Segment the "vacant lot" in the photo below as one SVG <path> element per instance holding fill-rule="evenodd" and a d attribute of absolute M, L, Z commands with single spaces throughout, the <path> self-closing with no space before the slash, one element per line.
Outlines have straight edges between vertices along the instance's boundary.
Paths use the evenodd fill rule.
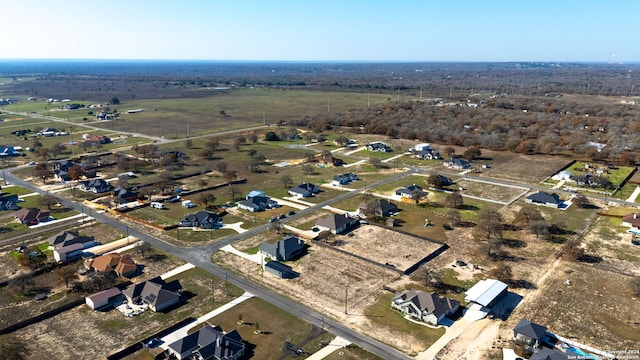
<path fill-rule="evenodd" d="M 529 156 L 513 154 L 517 156 L 500 163 L 495 163 L 488 169 L 482 169 L 481 176 L 491 177 L 499 179 L 529 184 L 536 184 L 548 176 L 552 176 L 560 169 L 568 164 L 569 160 L 561 157 L 547 156 Z"/>
<path fill-rule="evenodd" d="M 340 235 L 336 237 L 337 243 L 337 247 L 342 250 L 358 255 L 382 264 L 388 264 L 400 270 L 405 270 L 440 247 L 442 245 L 436 243 L 380 227 L 371 225 L 365 225 L 349 233 L 349 235 Z"/>
<path fill-rule="evenodd" d="M 505 329 L 510 329 L 523 317 L 548 327 L 549 331 L 576 341 L 602 350 L 613 349 L 636 349 L 640 339 L 640 314 L 636 310 L 639 306 L 638 299 L 633 297 L 629 288 L 630 277 L 603 270 L 588 264 L 562 262 L 539 289 L 539 295 L 532 299 L 526 299 L 511 317 Z M 570 285 L 565 284 L 568 279 Z"/>
<path fill-rule="evenodd" d="M 419 325 L 406 327 L 378 326 L 379 316 L 400 316 L 388 309 L 388 300 L 382 286 L 389 286 L 402 289 L 407 280 L 391 269 L 333 250 L 331 247 L 312 245 L 309 249 L 309 253 L 295 262 L 287 262 L 300 276 L 294 279 L 284 281 L 261 271 L 259 265 L 231 254 L 219 252 L 214 255 L 214 260 L 279 292 L 315 310 L 346 322 L 356 329 L 409 353 L 416 353 L 429 346 L 438 335 Z M 237 244 L 237 248 L 251 250 L 260 243 L 259 236 Z M 372 312 L 367 309 L 381 301 L 386 302 L 384 314 L 378 312 L 373 316 L 361 316 Z M 405 240 L 400 243 L 410 246 L 415 243 Z M 395 246 L 396 251 L 401 252 L 401 246 Z M 367 253 L 373 254 L 375 250 L 371 249 Z M 377 244 L 374 246 L 385 246 L 385 244 Z"/>
<path fill-rule="evenodd" d="M 457 185 L 464 187 L 462 194 L 464 195 L 471 196 L 498 202 L 507 203 L 527 191 L 528 189 L 524 188 L 505 186 L 489 182 L 469 180 L 470 179 L 462 179 L 457 182 Z"/>

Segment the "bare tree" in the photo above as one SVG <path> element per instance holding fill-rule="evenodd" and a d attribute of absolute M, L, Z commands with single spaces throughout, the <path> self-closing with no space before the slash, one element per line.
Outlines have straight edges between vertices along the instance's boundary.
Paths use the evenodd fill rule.
<path fill-rule="evenodd" d="M 42 195 L 38 201 L 39 205 L 47 208 L 47 210 L 51 211 L 51 210 L 54 206 L 58 204 L 58 201 L 53 195 L 47 194 L 43 195 Z"/>
<path fill-rule="evenodd" d="M 65 287 L 69 288 L 69 285 L 71 282 L 79 279 L 78 273 L 74 267 L 69 265 L 70 266 L 62 266 L 58 267 L 55 271 L 55 275 L 57 279 L 61 282 L 65 284 Z"/>
<path fill-rule="evenodd" d="M 291 176 L 287 175 L 283 175 L 280 180 L 281 183 L 285 189 L 290 187 L 293 183 Z"/>

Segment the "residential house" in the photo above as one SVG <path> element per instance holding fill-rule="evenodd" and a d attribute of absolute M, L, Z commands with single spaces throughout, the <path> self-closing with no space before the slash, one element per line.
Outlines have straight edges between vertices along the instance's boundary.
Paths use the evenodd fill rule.
<path fill-rule="evenodd" d="M 304 241 L 293 236 L 289 236 L 274 243 L 264 242 L 259 247 L 259 252 L 263 255 L 277 261 L 285 261 L 294 259 L 304 253 L 305 245 Z"/>
<path fill-rule="evenodd" d="M 411 184 L 413 185 L 403 187 L 398 189 L 395 191 L 395 195 L 401 196 L 403 198 L 413 198 L 413 194 L 417 192 L 422 196 L 423 196 L 424 192 L 423 188 L 415 184 Z"/>
<path fill-rule="evenodd" d="M 80 243 L 73 243 L 73 244 L 57 248 L 53 250 L 53 255 L 55 260 L 59 262 L 67 262 L 75 259 L 81 257 L 86 249 L 94 246 L 98 244 L 97 242 L 93 241 L 92 242 Z"/>
<path fill-rule="evenodd" d="M 282 279 L 292 279 L 300 275 L 289 266 L 278 261 L 269 261 L 264 264 L 264 268 L 265 272 L 269 273 L 278 277 Z"/>
<path fill-rule="evenodd" d="M 19 202 L 19 198 L 17 194 L 14 194 L 10 195 L 0 196 L 0 210 L 18 210 L 19 208 L 20 207 L 16 204 Z"/>
<path fill-rule="evenodd" d="M 546 206 L 554 208 L 558 208 L 564 203 L 560 199 L 558 195 L 554 193 L 538 192 L 533 194 L 526 197 L 525 201 L 528 203 Z"/>
<path fill-rule="evenodd" d="M 374 215 L 381 216 L 381 217 L 390 216 L 398 212 L 398 207 L 394 204 L 385 199 L 378 199 L 368 203 L 364 202 L 360 203 L 359 208 L 359 212 L 365 214 L 369 212 L 373 211 Z"/>
<path fill-rule="evenodd" d="M 167 349 L 170 354 L 179 360 L 186 359 L 213 360 L 236 360 L 244 355 L 245 345 L 241 336 L 236 330 L 226 333 L 218 326 L 214 327 L 207 325 L 199 330 L 184 337 L 168 345 Z"/>
<path fill-rule="evenodd" d="M 94 310 L 103 308 L 112 307 L 116 306 L 122 303 L 123 296 L 121 291 L 117 287 L 112 287 L 112 288 L 96 293 L 90 295 L 85 297 L 85 302 L 90 308 Z"/>
<path fill-rule="evenodd" d="M 434 293 L 428 293 L 418 290 L 406 290 L 391 300 L 391 307 L 404 313 L 404 314 L 421 321 L 434 325 L 441 323 L 444 318 L 453 314 L 459 309 L 460 303 L 455 300 L 441 297 Z"/>
<path fill-rule="evenodd" d="M 386 144 L 382 142 L 378 141 L 376 141 L 365 145 L 366 150 L 384 152 L 390 152 L 392 151 L 390 147 Z"/>
<path fill-rule="evenodd" d="M 350 172 L 343 174 L 334 176 L 331 182 L 331 185 L 335 186 L 339 186 L 348 184 L 352 182 L 353 181 L 359 180 L 359 177 L 355 174 Z"/>
<path fill-rule="evenodd" d="M 457 158 L 452 158 L 444 161 L 443 164 L 446 167 L 451 169 L 462 170 L 470 169 L 471 167 L 471 163 L 463 159 Z"/>
<path fill-rule="evenodd" d="M 95 114 L 95 120 L 103 121 L 112 119 L 112 115 L 111 114 L 104 111 L 102 111 Z"/>
<path fill-rule="evenodd" d="M 113 193 L 114 199 L 117 203 L 123 203 L 135 201 L 138 199 L 139 193 L 125 188 L 117 187 L 113 189 Z"/>
<path fill-rule="evenodd" d="M 109 183 L 102 179 L 90 179 L 92 180 L 82 181 L 80 186 L 82 190 L 86 191 L 90 191 L 94 193 L 102 193 L 106 192 L 111 191 L 112 187 Z"/>
<path fill-rule="evenodd" d="M 334 214 L 328 216 L 317 220 L 315 226 L 322 231 L 329 231 L 334 234 L 341 234 L 345 233 L 358 226 L 359 220 L 351 217 L 345 213 L 344 215 Z"/>
<path fill-rule="evenodd" d="M 53 165 L 53 170 L 56 171 L 58 170 L 67 171 L 71 168 L 76 165 L 73 161 L 69 160 L 59 160 L 61 161 L 54 162 Z"/>
<path fill-rule="evenodd" d="M 53 218 L 48 211 L 42 211 L 38 208 L 24 208 L 17 210 L 14 214 L 15 219 L 19 221 L 22 224 L 29 225 L 29 226 L 38 224 L 38 223 L 47 221 Z"/>
<path fill-rule="evenodd" d="M 413 152 L 413 156 L 416 158 L 424 160 L 438 160 L 442 159 L 442 158 L 439 152 L 432 150 L 421 150 L 423 151 Z"/>
<path fill-rule="evenodd" d="M 526 343 L 531 349 L 539 347 L 546 333 L 547 328 L 541 325 L 537 324 L 525 319 L 521 319 L 519 323 L 513 328 L 514 340 L 518 341 L 522 341 Z"/>
<path fill-rule="evenodd" d="M 128 287 L 123 291 L 123 294 L 128 301 L 134 303 L 139 302 L 146 303 L 150 309 L 156 312 L 162 311 L 179 302 L 182 289 L 178 281 L 177 280 L 167 283 L 159 277 L 148 280 L 144 282 L 135 284 Z"/>
<path fill-rule="evenodd" d="M 321 190 L 316 185 L 309 183 L 303 183 L 291 188 L 288 190 L 288 194 L 293 196 L 310 197 L 311 197 L 319 192 Z"/>
<path fill-rule="evenodd" d="M 81 244 L 90 243 L 94 243 L 86 246 L 83 245 L 85 248 L 97 245 L 98 244 L 93 237 L 83 236 L 79 235 L 79 233 L 75 231 L 63 231 L 47 239 L 50 245 L 49 248 L 54 249 L 60 248 L 74 244 L 78 243 Z"/>
<path fill-rule="evenodd" d="M 87 144 L 93 146 L 100 144 L 106 144 L 111 142 L 111 139 L 108 137 L 103 135 L 89 134 L 83 134 L 82 137 L 83 141 Z"/>
<path fill-rule="evenodd" d="M 181 220 L 179 226 L 182 227 L 195 227 L 203 229 L 212 229 L 220 227 L 222 225 L 222 221 L 220 217 L 216 214 L 212 212 L 202 211 L 198 211 L 200 212 L 193 213 L 186 216 Z"/>
<path fill-rule="evenodd" d="M 275 201 L 266 196 L 264 192 L 256 190 L 253 190 L 247 195 L 245 200 L 238 202 L 238 208 L 253 212 L 263 211 L 267 209 L 277 208 L 281 206 Z"/>
<path fill-rule="evenodd" d="M 331 154 L 330 153 L 328 154 L 324 154 L 319 156 L 319 161 L 326 165 L 340 166 L 344 166 L 344 161 L 341 159 L 335 157 Z"/>
<path fill-rule="evenodd" d="M 131 256 L 126 254 L 108 253 L 85 261 L 84 264 L 85 268 L 99 272 L 115 272 L 118 276 L 131 277 L 137 273 L 137 265 Z"/>
<path fill-rule="evenodd" d="M 572 177 L 572 173 L 570 171 L 564 170 L 563 170 L 552 176 L 551 179 L 557 181 L 570 181 Z"/>
<path fill-rule="evenodd" d="M 68 172 L 64 170 L 55 170 L 54 173 L 54 179 L 61 182 L 72 181 L 72 179 Z"/>
<path fill-rule="evenodd" d="M 629 231 L 637 234 L 640 233 L 640 214 L 635 213 L 631 213 L 624 216 L 622 220 L 621 226 L 629 227 L 631 228 Z"/>
<path fill-rule="evenodd" d="M 498 280 L 492 279 L 486 279 L 478 281 L 475 285 L 465 292 L 465 296 L 464 300 L 468 302 L 473 302 L 485 307 L 490 308 L 501 300 L 507 293 L 508 285 Z"/>

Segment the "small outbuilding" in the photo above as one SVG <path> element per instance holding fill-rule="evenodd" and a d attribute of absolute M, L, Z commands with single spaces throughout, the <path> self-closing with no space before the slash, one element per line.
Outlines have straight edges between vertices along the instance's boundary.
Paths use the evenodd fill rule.
<path fill-rule="evenodd" d="M 122 292 L 116 287 L 111 288 L 85 297 L 85 302 L 90 308 L 94 310 L 111 306 L 117 306 L 122 302 L 123 298 Z"/>

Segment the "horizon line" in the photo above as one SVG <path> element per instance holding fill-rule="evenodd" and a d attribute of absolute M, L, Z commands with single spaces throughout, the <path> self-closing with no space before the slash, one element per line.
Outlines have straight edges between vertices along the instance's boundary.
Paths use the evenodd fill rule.
<path fill-rule="evenodd" d="M 632 61 L 621 61 L 613 62 L 602 60 L 598 61 L 594 60 L 259 60 L 237 59 L 167 59 L 117 58 L 34 58 L 0 58 L 0 62 L 27 62 L 31 61 L 72 62 L 182 62 L 203 63 L 207 62 L 228 63 L 326 63 L 375 64 L 394 63 L 398 64 L 425 63 L 555 63 L 574 64 L 578 63 L 591 64 L 622 65 L 639 63 L 640 61 L 636 60 Z"/>

